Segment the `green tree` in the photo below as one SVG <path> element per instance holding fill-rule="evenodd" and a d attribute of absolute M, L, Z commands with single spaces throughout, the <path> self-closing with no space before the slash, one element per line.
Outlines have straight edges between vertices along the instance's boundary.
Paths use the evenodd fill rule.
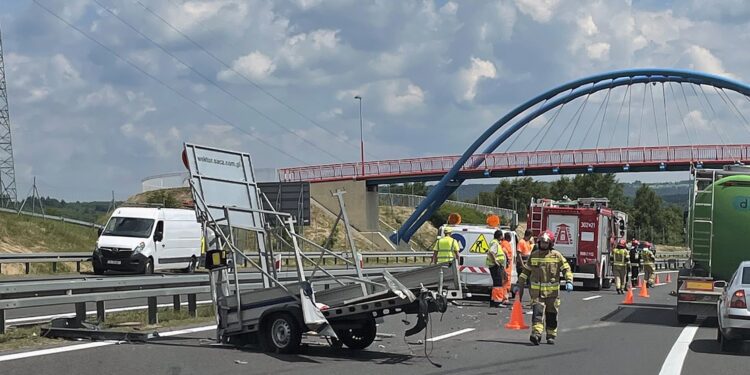
<path fill-rule="evenodd" d="M 637 191 L 634 201 L 633 214 L 631 217 L 632 222 L 632 226 L 636 231 L 637 236 L 645 240 L 653 241 L 657 232 L 663 228 L 662 217 L 662 201 L 648 185 L 642 185 Z"/>

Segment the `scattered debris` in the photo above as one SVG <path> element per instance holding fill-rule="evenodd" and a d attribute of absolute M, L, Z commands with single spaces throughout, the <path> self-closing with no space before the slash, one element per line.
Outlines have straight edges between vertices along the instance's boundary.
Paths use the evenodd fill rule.
<path fill-rule="evenodd" d="M 385 348 L 385 346 L 383 345 L 378 345 L 379 348 Z"/>
<path fill-rule="evenodd" d="M 498 313 L 496 312 L 489 311 L 491 312 L 487 312 L 487 315 L 498 315 Z"/>
<path fill-rule="evenodd" d="M 238 364 L 245 365 L 249 363 L 246 361 L 238 360 L 233 361 L 236 363 L 234 364 Z"/>
<path fill-rule="evenodd" d="M 418 340 L 417 344 L 423 344 L 424 343 L 423 340 L 419 339 L 421 340 Z"/>

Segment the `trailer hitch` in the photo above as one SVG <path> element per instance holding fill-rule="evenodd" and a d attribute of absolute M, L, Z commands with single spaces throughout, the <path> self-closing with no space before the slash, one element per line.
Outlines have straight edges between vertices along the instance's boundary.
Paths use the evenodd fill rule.
<path fill-rule="evenodd" d="M 432 312 L 437 312 L 444 313 L 447 309 L 448 302 L 446 297 L 435 292 L 427 290 L 426 288 L 422 288 L 416 302 L 417 304 L 417 321 L 414 327 L 410 328 L 405 332 L 405 336 L 408 337 L 416 334 L 424 330 L 429 322 L 429 314 Z"/>

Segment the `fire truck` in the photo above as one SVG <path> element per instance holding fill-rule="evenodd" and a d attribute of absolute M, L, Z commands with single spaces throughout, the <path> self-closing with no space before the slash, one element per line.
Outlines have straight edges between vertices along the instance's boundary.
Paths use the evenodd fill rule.
<path fill-rule="evenodd" d="M 627 238 L 627 214 L 610 208 L 608 198 L 581 198 L 576 200 L 565 199 L 560 201 L 548 199 L 532 199 L 528 213 L 528 227 L 536 237 L 545 230 L 550 230 L 555 236 L 555 249 L 562 253 L 570 264 L 574 274 L 574 281 L 582 282 L 584 287 L 598 290 L 609 288 L 613 279 L 609 259 L 610 252 L 619 240 Z"/>

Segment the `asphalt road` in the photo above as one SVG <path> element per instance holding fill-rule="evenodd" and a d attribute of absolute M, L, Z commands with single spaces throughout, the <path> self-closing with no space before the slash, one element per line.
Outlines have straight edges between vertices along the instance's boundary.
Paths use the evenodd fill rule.
<path fill-rule="evenodd" d="M 389 317 L 379 328 L 379 333 L 392 334 L 377 341 L 366 350 L 358 352 L 331 348 L 322 339 L 313 337 L 305 339 L 306 345 L 300 355 L 270 355 L 249 347 L 239 349 L 210 344 L 213 334 L 211 330 L 179 336 L 164 338 L 145 344 L 126 344 L 106 346 L 1 362 L 2 374 L 57 374 L 62 371 L 81 375 L 146 373 L 151 374 L 281 374 L 290 373 L 319 374 L 367 374 L 392 373 L 415 374 L 488 374 L 504 373 L 585 374 L 658 374 L 677 339 L 686 327 L 677 324 L 672 310 L 675 300 L 668 293 L 674 285 L 653 288 L 649 299 L 636 299 L 636 304 L 628 306 L 619 305 L 623 298 L 612 291 L 576 291 L 562 294 L 559 337 L 557 345 L 530 346 L 527 330 L 519 331 L 507 330 L 502 325 L 508 321 L 510 309 L 491 309 L 479 301 L 461 301 L 458 306 L 451 306 L 444 316 L 432 314 L 432 326 L 427 337 L 439 339 L 428 344 L 429 361 L 425 354 L 424 333 L 404 340 L 403 331 L 408 328 L 402 321 L 403 315 Z M 747 373 L 750 343 L 738 354 L 721 354 L 715 341 L 716 329 L 703 322 L 691 343 L 684 361 L 682 374 L 733 373 Z M 461 333 L 441 340 L 442 335 Z M 530 315 L 525 315 L 526 323 L 530 324 Z M 441 366 L 431 365 L 430 360 Z"/>

